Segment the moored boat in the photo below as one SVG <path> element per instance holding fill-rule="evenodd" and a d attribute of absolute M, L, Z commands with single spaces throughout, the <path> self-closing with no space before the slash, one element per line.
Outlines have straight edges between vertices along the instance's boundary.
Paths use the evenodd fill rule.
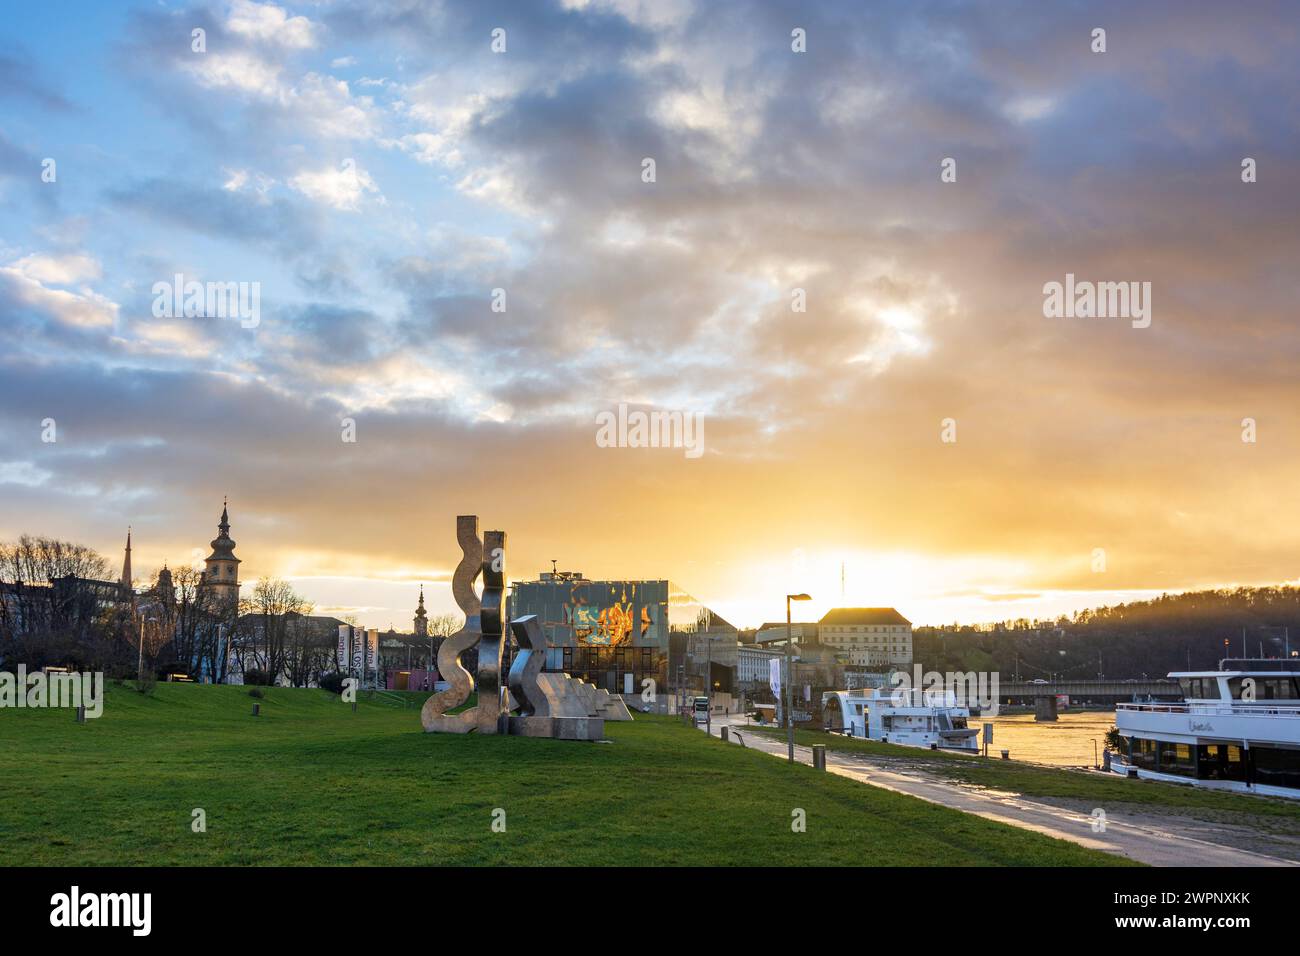
<path fill-rule="evenodd" d="M 1173 672 L 1168 675 L 1180 682 L 1185 700 L 1181 703 L 1120 703 L 1116 710 L 1116 729 L 1126 741 L 1128 752 L 1110 765 L 1115 772 L 1142 778 L 1190 783 L 1206 787 L 1300 798 L 1300 660 L 1222 660 L 1218 671 Z"/>
<path fill-rule="evenodd" d="M 910 746 L 977 753 L 979 748 L 976 729 L 969 727 L 970 709 L 959 705 L 951 692 L 915 688 L 863 691 L 834 691 L 823 694 L 823 707 L 828 731 Z"/>

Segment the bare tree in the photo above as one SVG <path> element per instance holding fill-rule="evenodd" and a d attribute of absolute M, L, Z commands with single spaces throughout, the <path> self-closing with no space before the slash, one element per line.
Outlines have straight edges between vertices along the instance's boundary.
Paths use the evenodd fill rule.
<path fill-rule="evenodd" d="M 444 640 L 459 631 L 464 625 L 464 619 L 454 614 L 439 614 L 430 618 L 428 624 L 428 632 L 430 636 L 430 659 L 428 667 L 431 671 L 437 668 L 437 654 Z M 469 650 L 462 656 L 462 660 L 471 671 L 476 666 L 477 648 Z"/>
<path fill-rule="evenodd" d="M 250 599 L 244 603 L 246 615 L 251 615 L 251 633 L 240 634 L 241 657 L 247 656 L 274 682 L 287 672 L 290 632 L 294 617 L 310 613 L 311 605 L 295 592 L 286 581 L 263 577 L 257 584 Z M 248 669 L 241 659 L 241 666 Z"/>
<path fill-rule="evenodd" d="M 93 601 L 81 602 L 69 600 L 84 592 L 53 588 L 52 581 L 68 577 L 101 580 L 108 574 L 108 565 L 104 558 L 87 546 L 40 536 L 23 535 L 14 543 L 0 543 L 0 588 L 4 592 L 0 604 L 0 634 L 13 638 L 21 632 L 42 633 L 88 625 L 99 612 Z"/>
<path fill-rule="evenodd" d="M 172 591 L 170 607 L 170 628 L 177 665 L 187 673 L 207 675 L 215 684 L 225 681 L 228 655 L 227 649 L 230 638 L 237 633 L 238 607 L 218 597 L 213 590 L 202 586 L 202 573 L 188 566 L 172 570 Z M 158 603 L 164 603 L 164 596 L 159 596 Z"/>
<path fill-rule="evenodd" d="M 109 566 L 102 556 L 87 546 L 46 537 L 23 535 L 16 542 L 0 543 L 0 658 L 23 660 L 30 664 L 61 663 L 96 663 L 108 670 L 108 664 L 125 656 L 123 647 L 115 647 L 124 631 L 119 620 L 105 613 L 121 595 L 114 583 L 104 582 Z"/>
<path fill-rule="evenodd" d="M 305 687 L 311 685 L 322 672 L 333 669 L 333 662 L 336 658 L 337 631 L 327 624 L 323 627 L 308 615 L 291 617 L 287 630 L 285 655 L 286 663 L 285 675 L 293 687 Z"/>

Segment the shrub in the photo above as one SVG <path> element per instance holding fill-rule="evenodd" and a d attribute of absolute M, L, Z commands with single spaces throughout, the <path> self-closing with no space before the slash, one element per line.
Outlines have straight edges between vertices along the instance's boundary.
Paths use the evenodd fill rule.
<path fill-rule="evenodd" d="M 1105 748 L 1113 753 L 1127 757 L 1128 751 L 1128 741 L 1126 737 L 1121 736 L 1116 727 L 1113 727 L 1106 732 L 1104 739 Z"/>
<path fill-rule="evenodd" d="M 335 671 L 331 672 L 321 673 L 318 677 L 318 684 L 320 688 L 335 694 L 341 694 L 343 690 L 343 685 L 346 678 L 342 673 Z"/>
<path fill-rule="evenodd" d="M 263 670 L 258 668 L 251 668 L 243 671 L 243 681 L 245 685 L 257 685 L 266 686 L 270 684 L 271 680 L 269 674 Z"/>
<path fill-rule="evenodd" d="M 156 675 L 151 671 L 145 671 L 139 675 L 135 682 L 135 689 L 140 693 L 144 695 L 149 695 L 155 690 L 157 681 Z"/>
<path fill-rule="evenodd" d="M 248 691 L 248 695 L 252 698 L 260 700 L 264 698 L 264 693 L 260 686 L 254 686 Z"/>

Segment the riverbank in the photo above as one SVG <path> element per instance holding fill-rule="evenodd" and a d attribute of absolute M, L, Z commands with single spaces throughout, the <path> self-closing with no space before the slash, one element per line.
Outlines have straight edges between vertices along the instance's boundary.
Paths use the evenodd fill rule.
<path fill-rule="evenodd" d="M 972 791 L 1010 798 L 1023 797 L 1088 816 L 1099 808 L 1110 818 L 1125 816 L 1138 825 L 1154 828 L 1180 828 L 1198 839 L 1300 862 L 1300 802 L 1251 794 L 1206 790 L 1191 785 L 1127 779 L 1111 773 L 1042 765 L 1021 761 L 937 751 L 852 738 L 810 730 L 796 730 L 796 742 L 801 748 L 823 743 L 829 752 L 855 758 L 868 767 L 905 775 L 918 775 Z M 785 732 L 777 727 L 733 727 L 733 731 L 762 737 L 765 741 L 784 742 Z"/>

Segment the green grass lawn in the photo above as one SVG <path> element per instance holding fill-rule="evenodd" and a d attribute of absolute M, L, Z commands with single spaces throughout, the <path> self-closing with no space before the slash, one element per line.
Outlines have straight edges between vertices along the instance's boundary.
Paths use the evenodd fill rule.
<path fill-rule="evenodd" d="M 1227 813 L 1237 820 L 1283 826 L 1292 830 L 1300 829 L 1300 801 L 1210 790 L 1187 785 L 1144 780 L 1131 781 L 1114 774 L 1056 768 L 950 752 L 935 751 L 840 736 L 813 730 L 796 729 L 796 742 L 801 745 L 825 744 L 828 750 L 920 763 L 935 774 L 975 786 L 1020 793 L 1029 797 L 1072 798 L 1091 802 L 1095 807 L 1128 804 L 1150 808 L 1168 808 L 1218 818 Z M 784 729 L 753 727 L 741 729 L 767 734 L 785 740 Z"/>
<path fill-rule="evenodd" d="M 1124 865 L 1116 857 L 864 785 L 713 740 L 671 718 L 638 716 L 635 722 L 606 724 L 610 742 L 597 744 L 503 737 L 427 735 L 420 728 L 418 710 L 385 697 L 359 703 L 357 711 L 325 691 L 265 688 L 259 718 L 246 688 L 161 683 L 150 696 L 110 684 L 102 718 L 78 725 L 68 710 L 0 710 L 0 851 L 6 864 L 61 865 L 619 864 L 776 865 Z M 207 833 L 191 832 L 192 809 L 206 811 Z M 791 832 L 793 809 L 806 811 L 807 832 Z M 491 830 L 495 807 L 506 812 L 506 833 Z"/>

